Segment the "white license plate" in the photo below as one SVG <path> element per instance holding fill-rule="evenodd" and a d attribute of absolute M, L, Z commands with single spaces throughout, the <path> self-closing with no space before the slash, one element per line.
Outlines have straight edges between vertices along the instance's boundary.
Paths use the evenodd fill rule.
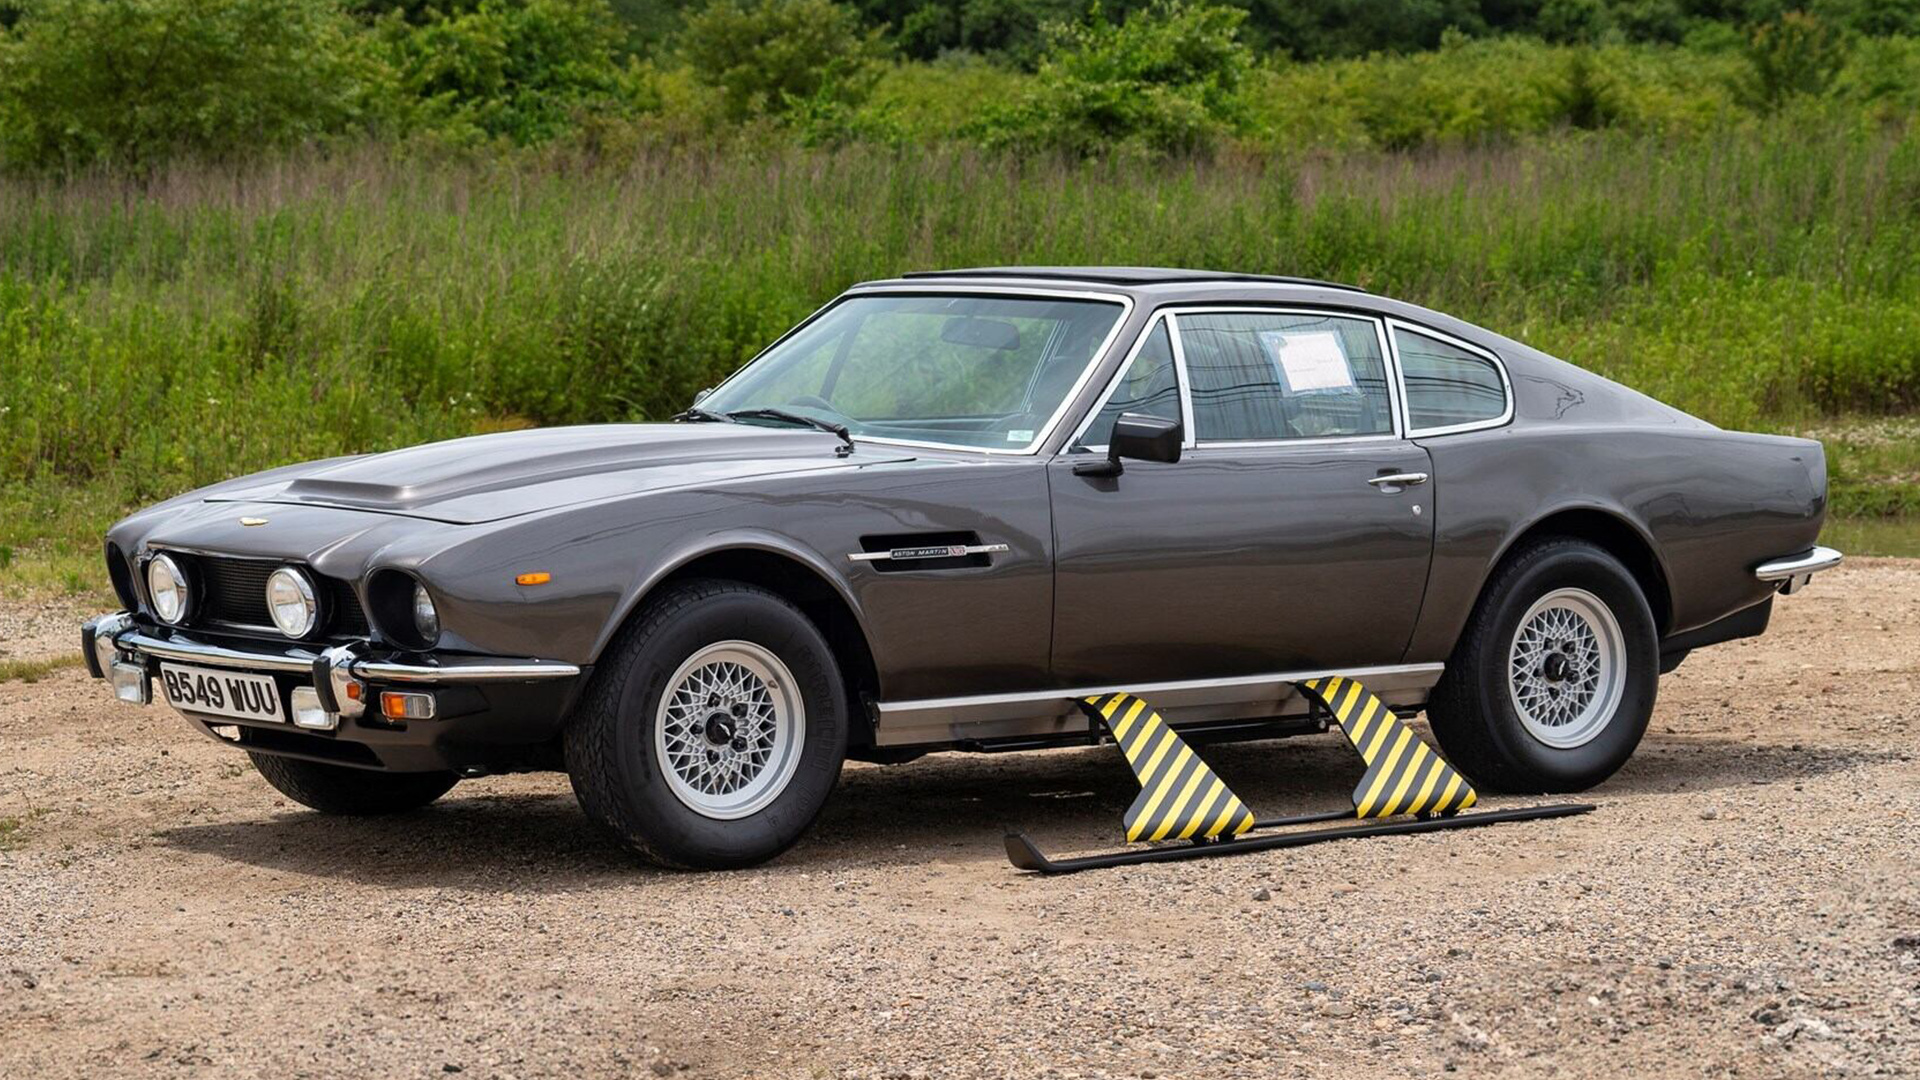
<path fill-rule="evenodd" d="M 240 719 L 279 723 L 287 720 L 276 684 L 271 677 L 245 673 L 178 665 L 162 662 L 160 680 L 167 703 L 184 712 L 211 714 Z"/>

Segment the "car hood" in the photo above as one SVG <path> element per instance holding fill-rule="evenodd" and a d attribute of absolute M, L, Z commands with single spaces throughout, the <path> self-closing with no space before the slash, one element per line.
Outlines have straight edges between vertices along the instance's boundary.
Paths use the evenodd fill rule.
<path fill-rule="evenodd" d="M 809 429 L 777 429 L 740 423 L 602 425 L 525 430 L 464 438 L 371 455 L 329 461 L 221 485 L 204 496 L 209 502 L 254 502 L 326 506 L 470 525 L 581 503 L 661 489 L 715 484 L 771 474 L 850 468 L 905 459 L 868 444 L 843 458 L 837 436 Z"/>

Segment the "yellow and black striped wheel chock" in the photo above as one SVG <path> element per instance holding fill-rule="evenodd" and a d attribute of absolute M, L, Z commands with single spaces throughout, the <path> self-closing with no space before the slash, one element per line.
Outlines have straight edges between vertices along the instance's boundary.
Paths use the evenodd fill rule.
<path fill-rule="evenodd" d="M 1050 874 L 1139 863 L 1172 861 L 1292 847 L 1345 838 L 1408 834 L 1583 814 L 1595 808 L 1589 804 L 1560 804 L 1503 809 L 1460 815 L 1479 799 L 1470 783 L 1360 683 L 1337 676 L 1295 683 L 1314 708 L 1338 726 L 1367 767 L 1347 810 L 1260 820 L 1145 700 L 1123 692 L 1080 699 L 1094 731 L 1104 728 L 1119 746 L 1142 788 L 1122 819 L 1127 841 L 1160 845 L 1061 859 L 1048 858 L 1024 833 L 1008 833 L 1005 848 L 1017 868 Z M 1339 821 L 1354 822 L 1343 827 L 1312 829 L 1296 827 Z"/>

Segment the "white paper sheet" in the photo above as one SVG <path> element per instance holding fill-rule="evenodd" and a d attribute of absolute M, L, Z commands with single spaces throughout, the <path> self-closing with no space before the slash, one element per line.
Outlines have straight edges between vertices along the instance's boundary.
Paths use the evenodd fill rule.
<path fill-rule="evenodd" d="M 1356 390 L 1355 380 L 1338 333 L 1322 331 L 1309 332 L 1265 331 L 1260 334 L 1261 340 L 1277 365 L 1285 391 L 1290 394 L 1333 393 L 1350 393 Z"/>

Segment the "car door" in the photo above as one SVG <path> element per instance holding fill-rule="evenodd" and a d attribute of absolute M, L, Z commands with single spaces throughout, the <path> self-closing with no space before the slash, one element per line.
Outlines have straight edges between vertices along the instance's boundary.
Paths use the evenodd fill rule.
<path fill-rule="evenodd" d="M 1269 310 L 1189 310 L 1163 315 L 1151 325 L 1073 445 L 1048 466 L 1056 545 L 1053 671 L 1064 686 L 1125 685 L 1399 663 L 1419 613 L 1430 560 L 1435 489 L 1426 451 L 1405 439 L 1380 320 L 1346 313 Z M 1073 466 L 1103 450 L 1114 417 L 1125 411 L 1182 418 L 1189 440 L 1179 463 L 1128 462 L 1116 477 L 1076 475 Z"/>

